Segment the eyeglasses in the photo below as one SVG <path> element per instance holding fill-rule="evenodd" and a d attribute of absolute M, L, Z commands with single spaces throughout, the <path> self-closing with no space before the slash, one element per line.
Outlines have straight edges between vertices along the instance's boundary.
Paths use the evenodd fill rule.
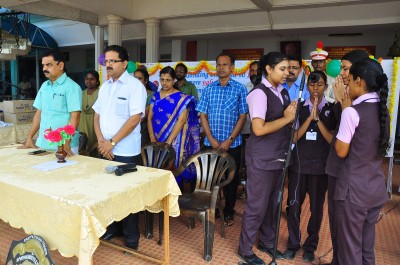
<path fill-rule="evenodd" d="M 290 69 L 295 70 L 299 70 L 300 68 L 301 67 L 293 66 L 288 66 L 288 70 L 292 70 Z"/>
<path fill-rule="evenodd" d="M 108 64 L 106 63 L 113 64 L 118 62 L 122 62 L 124 60 L 117 60 L 112 59 L 108 60 L 104 60 L 104 64 Z"/>
<path fill-rule="evenodd" d="M 161 78 L 160 81 L 160 83 L 169 83 L 173 81 L 172 79 L 165 79 Z"/>

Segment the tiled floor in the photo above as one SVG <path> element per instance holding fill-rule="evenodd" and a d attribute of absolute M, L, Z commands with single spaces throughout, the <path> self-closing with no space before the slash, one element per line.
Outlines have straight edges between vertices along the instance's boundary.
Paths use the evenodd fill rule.
<path fill-rule="evenodd" d="M 171 225 L 171 264 L 188 264 L 192 265 L 201 264 L 230 265 L 239 263 L 239 259 L 236 255 L 240 230 L 241 221 L 244 205 L 243 200 L 238 200 L 236 206 L 235 224 L 231 227 L 226 227 L 226 239 L 220 237 L 220 223 L 217 219 L 213 258 L 211 262 L 203 261 L 203 239 L 201 222 L 197 222 L 194 230 L 187 229 L 187 220 L 180 217 L 170 219 Z M 400 264 L 400 197 L 397 192 L 391 201 L 387 203 L 382 211 L 383 216 L 381 220 L 376 226 L 376 265 L 387 264 L 391 265 Z M 94 265 L 156 264 L 135 257 L 114 249 L 100 245 L 94 254 Z M 23 231 L 11 227 L 0 220 L 0 264 L 4 264 L 9 247 L 13 239 L 21 239 L 26 236 Z M 329 262 L 331 258 L 331 245 L 326 206 L 320 234 L 320 241 L 315 257 L 323 257 L 319 260 L 317 259 L 312 263 L 318 265 L 320 261 Z M 162 257 L 164 248 L 157 245 L 158 235 L 158 230 L 155 225 L 154 231 L 156 236 L 152 239 L 146 239 L 142 236 L 140 243 L 140 250 L 147 254 L 151 254 L 156 257 Z M 286 247 L 287 235 L 286 216 L 283 212 L 281 224 L 278 248 L 283 251 Z M 58 251 L 52 251 L 52 257 L 57 265 L 79 264 L 77 258 L 63 258 Z M 302 234 L 306 238 L 306 221 L 309 217 L 308 200 L 303 205 L 301 224 Z M 400 183 L 400 165 L 395 165 L 393 170 L 394 182 L 393 190 L 397 191 Z M 293 261 L 278 261 L 277 264 L 308 264 L 302 260 L 302 251 L 300 250 Z M 268 263 L 272 260 L 264 253 L 255 250 L 256 253 Z M 116 241 L 122 243 L 121 238 Z M 394 209 L 386 214 L 390 209 Z"/>

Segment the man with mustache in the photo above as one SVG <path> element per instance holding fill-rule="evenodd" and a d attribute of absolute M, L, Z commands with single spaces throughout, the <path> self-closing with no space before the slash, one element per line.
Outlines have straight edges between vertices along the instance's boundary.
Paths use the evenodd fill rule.
<path fill-rule="evenodd" d="M 21 148 L 35 148 L 39 147 L 44 149 L 57 150 L 57 145 L 50 146 L 50 142 L 44 138 L 44 131 L 49 128 L 56 129 L 64 126 L 70 124 L 77 128 L 80 120 L 81 105 L 82 99 L 82 90 L 80 86 L 65 74 L 65 61 L 62 53 L 57 50 L 53 50 L 46 53 L 42 58 L 43 73 L 49 80 L 43 83 L 36 97 L 33 105 L 37 110 L 34 116 L 31 129 L 28 134 L 26 142 Z M 72 140 L 67 140 L 64 145 L 64 150 L 71 156 L 78 152 L 79 140 L 79 133 L 76 132 Z M 38 138 L 35 145 L 32 137 L 39 131 Z"/>
<path fill-rule="evenodd" d="M 196 86 L 192 83 L 186 80 L 186 76 L 188 71 L 188 69 L 186 65 L 182 63 L 178 63 L 175 68 L 176 78 L 177 80 L 174 85 L 175 86 L 182 92 L 185 94 L 195 96 L 197 103 L 199 98 L 198 96 L 198 92 Z"/>
<path fill-rule="evenodd" d="M 335 98 L 333 89 L 333 85 L 336 81 L 334 77 L 329 76 L 325 71 L 326 65 L 326 60 L 328 56 L 328 52 L 322 49 L 322 43 L 318 41 L 317 45 L 319 48 L 310 52 L 311 60 L 311 64 L 314 70 L 323 71 L 327 76 L 327 81 L 328 87 L 324 94 L 327 101 L 331 103 L 335 103 Z"/>
<path fill-rule="evenodd" d="M 250 82 L 246 84 L 246 87 L 248 91 L 249 93 L 253 88 L 254 87 L 257 76 L 258 66 L 258 61 L 254 61 L 250 64 L 249 69 L 249 76 Z"/>
<path fill-rule="evenodd" d="M 292 55 L 288 55 L 289 64 L 288 71 L 289 69 L 289 74 L 283 86 L 287 91 L 288 89 L 290 100 L 292 101 L 298 98 L 299 94 L 301 81 L 302 77 L 303 76 L 299 74 L 302 72 L 302 59 L 297 55 L 296 55 L 290 54 Z M 310 97 L 308 90 L 305 85 L 303 90 L 302 97 L 302 102 Z"/>
<path fill-rule="evenodd" d="M 92 107 L 95 111 L 94 118 L 94 126 L 96 135 L 98 142 L 98 148 L 101 158 L 124 163 L 134 163 L 137 165 L 141 165 L 141 145 L 140 122 L 145 113 L 145 109 L 147 94 L 145 88 L 141 82 L 126 71 L 128 63 L 129 57 L 127 50 L 123 47 L 116 45 L 112 45 L 105 48 L 105 63 L 108 75 L 110 79 L 104 82 L 99 91 L 98 98 Z M 138 223 L 139 213 L 129 215 L 120 222 L 115 222 L 108 226 L 106 232 L 101 238 L 105 240 L 109 240 L 114 237 L 124 235 L 126 240 L 126 247 L 137 250 L 139 245 L 139 236 L 140 238 Z"/>
<path fill-rule="evenodd" d="M 234 208 L 236 200 L 237 190 L 240 179 L 238 172 L 240 163 L 242 138 L 241 131 L 245 123 L 248 110 L 246 99 L 247 91 L 244 85 L 232 79 L 231 75 L 234 70 L 234 59 L 230 54 L 222 53 L 216 57 L 216 68 L 218 80 L 206 87 L 202 93 L 199 103 L 196 109 L 200 114 L 201 123 L 206 137 L 204 144 L 206 148 L 212 148 L 224 152 L 228 152 L 234 159 L 237 165 L 234 179 L 231 183 L 224 187 L 225 201 L 224 216 L 226 225 L 230 226 L 233 225 Z"/>

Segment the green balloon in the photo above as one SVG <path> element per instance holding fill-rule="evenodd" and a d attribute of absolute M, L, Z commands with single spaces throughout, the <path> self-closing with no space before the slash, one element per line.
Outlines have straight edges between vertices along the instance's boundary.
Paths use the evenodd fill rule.
<path fill-rule="evenodd" d="M 133 73 L 137 68 L 136 63 L 132 61 L 128 61 L 127 69 L 128 73 Z"/>
<path fill-rule="evenodd" d="M 329 76 L 336 77 L 340 74 L 341 68 L 341 64 L 340 60 L 331 60 L 326 66 L 326 72 Z"/>

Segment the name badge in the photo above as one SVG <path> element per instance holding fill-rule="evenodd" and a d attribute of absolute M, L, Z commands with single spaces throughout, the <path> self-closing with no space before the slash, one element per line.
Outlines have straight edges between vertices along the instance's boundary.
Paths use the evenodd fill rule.
<path fill-rule="evenodd" d="M 310 140 L 314 141 L 317 140 L 317 132 L 307 132 L 306 135 L 306 140 Z"/>

